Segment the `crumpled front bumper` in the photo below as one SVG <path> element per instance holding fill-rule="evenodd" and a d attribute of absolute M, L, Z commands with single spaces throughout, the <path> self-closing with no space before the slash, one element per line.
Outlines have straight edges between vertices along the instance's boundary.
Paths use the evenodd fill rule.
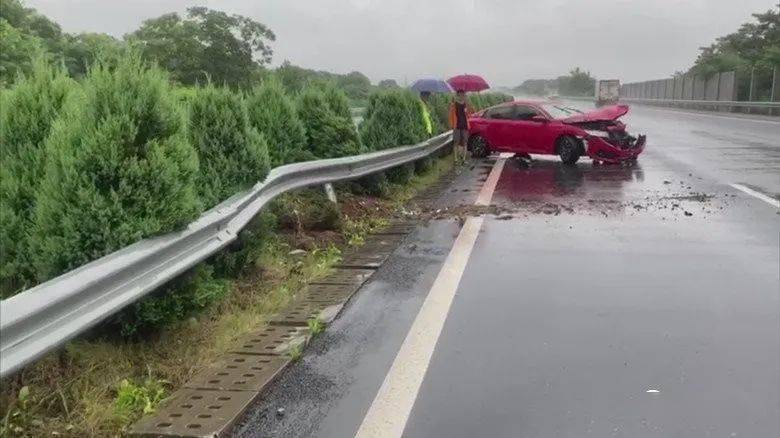
<path fill-rule="evenodd" d="M 619 163 L 625 161 L 635 160 L 638 156 L 644 150 L 646 142 L 646 135 L 639 135 L 634 143 L 623 147 L 616 146 L 610 143 L 601 137 L 591 136 L 585 138 L 587 145 L 587 155 L 595 161 L 599 161 L 609 163 Z"/>

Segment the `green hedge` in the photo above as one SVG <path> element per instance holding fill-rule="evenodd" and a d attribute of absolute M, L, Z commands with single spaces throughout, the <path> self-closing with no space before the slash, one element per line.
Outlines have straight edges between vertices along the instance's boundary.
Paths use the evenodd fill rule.
<path fill-rule="evenodd" d="M 407 90 L 394 90 L 382 90 L 374 93 L 370 96 L 364 120 L 360 126 L 360 133 L 362 141 L 369 150 L 381 150 L 399 146 L 415 144 L 425 140 L 428 136 L 423 116 L 420 100 L 416 95 Z M 415 168 L 413 162 L 390 170 L 386 173 L 391 182 L 404 183 L 413 177 Z"/>
<path fill-rule="evenodd" d="M 433 94 L 429 99 L 429 106 L 433 115 L 440 133 L 450 129 L 449 122 L 449 107 L 454 98 L 454 95 L 448 94 Z M 486 93 L 468 93 L 467 98 L 468 102 L 474 111 L 480 110 L 506 102 L 512 101 L 513 97 L 506 94 L 494 92 L 488 92 Z"/>
<path fill-rule="evenodd" d="M 350 109 L 350 103 L 346 93 L 331 83 L 315 83 L 314 86 L 321 89 L 324 95 L 329 107 L 333 113 L 340 117 L 351 119 L 352 117 Z"/>
<path fill-rule="evenodd" d="M 293 102 L 286 94 L 283 86 L 276 78 L 271 77 L 249 93 L 246 97 L 250 123 L 265 136 L 267 143 L 272 166 L 274 167 L 290 163 L 315 159 L 314 154 L 306 148 L 306 132 L 303 124 L 299 117 Z"/>
<path fill-rule="evenodd" d="M 220 87 L 172 87 L 165 72 L 144 63 L 137 53 L 130 51 L 94 65 L 79 85 L 41 60 L 28 76 L 0 94 L 1 188 L 0 223 L 3 227 L 0 273 L 5 297 L 148 237 L 181 229 L 204 210 L 265 178 L 271 166 L 303 160 L 339 157 L 420 142 L 428 137 L 420 99 L 406 90 L 386 90 L 372 95 L 359 134 L 353 123 L 346 95 L 332 84 L 312 83 L 293 99 L 286 95 L 280 84 L 270 79 L 245 95 Z M 266 235 L 277 224 L 331 229 L 341 219 L 338 210 L 319 193 L 296 208 L 311 222 L 301 224 L 299 216 L 288 211 L 265 213 L 255 229 L 246 231 L 236 244 L 117 315 L 111 322 L 120 329 L 112 331 L 129 336 L 175 321 L 209 306 L 230 291 L 224 278 L 240 271 L 254 256 L 242 239 L 256 239 L 258 234 Z M 361 190 L 376 195 L 386 195 L 391 181 L 401 183 L 414 176 L 415 164 L 410 164 L 363 179 Z"/>
<path fill-rule="evenodd" d="M 200 160 L 200 170 L 197 183 L 200 198 L 206 208 L 210 208 L 238 192 L 251 186 L 265 178 L 269 170 L 269 161 L 266 140 L 250 124 L 245 104 L 241 96 L 227 88 L 219 88 L 209 85 L 200 89 L 190 103 L 189 114 L 189 136 L 190 142 L 197 152 Z"/>
<path fill-rule="evenodd" d="M 342 116 L 333 111 L 324 92 L 318 86 L 307 86 L 297 98 L 297 111 L 305 127 L 307 150 L 318 158 L 333 158 L 358 154 L 363 150 L 351 118 Z"/>
<path fill-rule="evenodd" d="M 44 171 L 44 142 L 68 95 L 77 90 L 77 84 L 67 77 L 67 73 L 62 69 L 49 66 L 44 59 L 40 58 L 33 62 L 31 75 L 20 78 L 13 88 L 0 94 L 0 173 L 0 269 L 0 296 L 5 297 L 34 283 L 35 275 L 29 250 L 28 231 L 33 225 L 36 192 Z"/>
<path fill-rule="evenodd" d="M 149 236 L 179 229 L 198 216 L 200 209 L 195 183 L 198 171 L 198 159 L 195 151 L 187 141 L 182 113 L 172 94 L 167 75 L 162 70 L 147 67 L 135 54 L 126 56 L 110 67 L 103 64 L 94 67 L 83 84 L 83 94 L 68 100 L 46 143 L 47 161 L 45 175 L 37 192 L 35 222 L 30 241 L 38 280 L 45 280 Z"/>

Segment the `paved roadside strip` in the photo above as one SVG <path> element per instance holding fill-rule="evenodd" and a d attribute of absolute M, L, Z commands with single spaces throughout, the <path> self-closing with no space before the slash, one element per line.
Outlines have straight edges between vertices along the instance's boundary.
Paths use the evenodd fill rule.
<path fill-rule="evenodd" d="M 210 437 L 227 435 L 234 423 L 252 402 L 259 398 L 291 362 L 290 352 L 304 347 L 310 341 L 309 320 L 316 318 L 327 324 L 336 318 L 347 302 L 401 243 L 407 234 L 414 230 L 417 222 L 407 219 L 395 219 L 386 227 L 370 235 L 363 246 L 346 252 L 338 266 L 329 274 L 312 282 L 299 292 L 288 306 L 269 319 L 266 327 L 248 334 L 214 364 L 196 375 L 171 397 L 154 415 L 145 417 L 132 426 L 128 433 L 133 436 L 160 437 Z M 449 178 L 445 176 L 415 197 L 418 202 L 433 199 L 449 184 Z"/>
<path fill-rule="evenodd" d="M 376 396 L 361 424 L 356 436 L 360 438 L 377 437 L 398 437 L 402 435 L 443 327 L 457 289 L 484 220 L 482 216 L 467 218 L 442 268 L 411 327 Z M 498 180 L 507 158 L 502 157 L 496 163 L 482 188 L 476 201 L 476 205 L 489 205 Z"/>

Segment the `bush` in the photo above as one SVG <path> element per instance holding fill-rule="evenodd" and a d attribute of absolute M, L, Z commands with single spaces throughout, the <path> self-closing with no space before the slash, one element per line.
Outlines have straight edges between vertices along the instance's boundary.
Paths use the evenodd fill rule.
<path fill-rule="evenodd" d="M 427 136 L 427 132 L 419 99 L 411 92 L 404 90 L 382 90 L 371 95 L 364 120 L 360 127 L 361 138 L 368 149 L 373 150 L 381 150 L 404 145 L 415 144 L 425 140 Z M 387 171 L 390 181 L 398 183 L 404 183 L 414 176 L 414 164 L 410 163 Z"/>
<path fill-rule="evenodd" d="M 439 133 L 444 132 L 450 129 L 449 122 L 449 106 L 453 99 L 452 95 L 436 93 L 431 95 L 428 100 L 428 104 L 431 111 L 431 115 L 435 122 L 435 132 Z"/>
<path fill-rule="evenodd" d="M 449 122 L 449 107 L 455 96 L 446 94 L 432 94 L 428 103 L 432 113 L 432 118 L 436 120 L 436 127 L 433 129 L 437 132 L 443 132 L 450 129 Z M 477 111 L 506 102 L 513 101 L 512 96 L 506 94 L 494 92 L 486 93 L 470 93 L 467 97 L 469 103 L 473 110 Z"/>
<path fill-rule="evenodd" d="M 351 113 L 349 100 L 346 93 L 332 84 L 323 84 L 322 89 L 329 107 L 333 113 L 340 117 L 346 118 L 351 120 L 352 116 Z"/>
<path fill-rule="evenodd" d="M 265 178 L 269 170 L 269 162 L 267 146 L 264 138 L 250 125 L 246 106 L 241 96 L 226 88 L 219 88 L 209 85 L 198 91 L 190 106 L 189 115 L 189 138 L 200 159 L 200 170 L 197 184 L 201 200 L 206 208 L 213 207 L 241 190 L 250 187 Z"/>
<path fill-rule="evenodd" d="M 67 77 L 64 70 L 52 68 L 40 57 L 34 63 L 31 75 L 20 79 L 13 88 L 0 95 L 0 194 L 0 282 L 0 297 L 8 296 L 32 284 L 35 279 L 27 235 L 33 224 L 35 200 L 35 193 L 44 172 L 44 142 L 68 95 L 76 89 L 76 83 Z"/>
<path fill-rule="evenodd" d="M 117 332 L 124 337 L 136 337 L 174 322 L 207 308 L 222 298 L 228 293 L 230 286 L 227 280 L 213 278 L 213 267 L 205 264 L 201 264 L 174 281 L 158 289 L 152 294 L 121 311 L 108 325 L 119 328 L 110 332 Z"/>
<path fill-rule="evenodd" d="M 46 142 L 47 163 L 45 173 L 36 197 L 35 226 L 30 240 L 38 279 L 44 280 L 112 252 L 146 237 L 175 230 L 196 218 L 200 210 L 195 187 L 198 168 L 197 154 L 187 141 L 182 114 L 172 95 L 167 75 L 157 68 L 148 68 L 136 54 L 127 54 L 110 68 L 101 63 L 92 68 L 83 85 L 83 96 L 69 99 Z"/>
<path fill-rule="evenodd" d="M 309 86 L 298 97 L 297 110 L 306 130 L 307 148 L 317 158 L 333 158 L 359 154 L 362 149 L 354 126 L 350 118 L 340 116 L 333 112 L 324 93 L 316 87 Z"/>
<path fill-rule="evenodd" d="M 403 90 L 382 90 L 371 95 L 364 119 L 360 126 L 361 139 L 366 147 L 370 150 L 381 150 L 404 145 L 416 144 L 426 139 L 427 134 L 419 99 L 413 93 Z"/>
<path fill-rule="evenodd" d="M 271 161 L 273 167 L 294 162 L 311 160 L 315 158 L 312 152 L 306 149 L 306 135 L 304 126 L 297 114 L 294 104 L 286 94 L 280 81 L 274 78 L 269 78 L 247 96 L 247 104 L 250 123 L 265 136 Z"/>
<path fill-rule="evenodd" d="M 281 195 L 276 202 L 272 203 L 271 210 L 278 219 L 279 227 L 298 231 L 309 230 L 336 230 L 340 228 L 341 215 L 337 204 L 330 201 L 322 189 L 312 189 L 308 190 L 302 190 L 292 194 Z"/>

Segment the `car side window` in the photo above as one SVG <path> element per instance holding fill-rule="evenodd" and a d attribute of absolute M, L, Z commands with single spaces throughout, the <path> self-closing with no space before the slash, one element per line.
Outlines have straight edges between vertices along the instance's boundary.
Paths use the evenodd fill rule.
<path fill-rule="evenodd" d="M 513 118 L 514 111 L 512 106 L 505 106 L 503 107 L 498 107 L 488 110 L 486 114 L 486 118 L 491 119 L 500 119 L 505 120 Z"/>
<path fill-rule="evenodd" d="M 513 119 L 516 120 L 529 120 L 533 117 L 540 114 L 535 108 L 529 106 L 521 105 L 515 105 L 516 110 Z"/>

